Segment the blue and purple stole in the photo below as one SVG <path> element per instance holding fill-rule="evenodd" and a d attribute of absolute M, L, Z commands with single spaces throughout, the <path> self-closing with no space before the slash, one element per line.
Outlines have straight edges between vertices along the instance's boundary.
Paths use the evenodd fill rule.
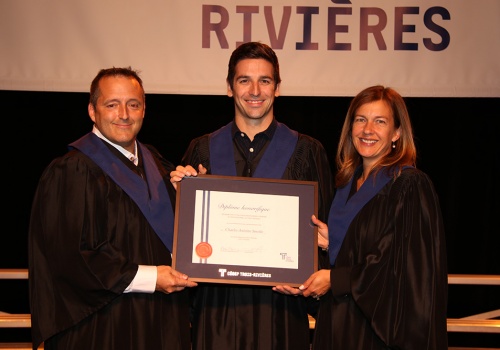
<path fill-rule="evenodd" d="M 285 125 L 278 122 L 275 133 L 267 148 L 254 173 L 253 177 L 268 178 L 282 178 L 288 163 L 295 149 L 298 139 L 298 133 L 290 129 Z M 232 127 L 234 120 L 211 134 L 210 135 L 209 147 L 210 149 L 210 161 L 212 174 L 233 176 L 237 175 L 235 162 L 233 142 Z"/>
<path fill-rule="evenodd" d="M 348 184 L 341 188 L 337 189 L 334 199 L 331 206 L 328 218 L 329 240 L 329 256 L 330 264 L 334 265 L 336 258 L 341 247 L 347 231 L 353 219 L 366 204 L 393 178 L 392 172 L 388 172 L 387 169 L 382 169 L 374 175 L 373 173 L 366 179 L 358 191 L 353 196 L 349 198 L 353 182 L 357 180 L 357 176 L 353 176 Z M 356 172 L 361 171 L 359 167 Z"/>
<path fill-rule="evenodd" d="M 171 253 L 172 252 L 174 224 L 174 215 L 168 192 L 162 177 L 157 167 L 151 152 L 143 145 L 137 141 L 143 160 L 147 183 L 139 176 L 126 166 L 117 156 L 113 154 L 98 136 L 90 132 L 68 146 L 71 148 L 75 148 L 82 152 L 92 160 L 120 187 L 126 192 L 137 205 L 158 236 Z"/>

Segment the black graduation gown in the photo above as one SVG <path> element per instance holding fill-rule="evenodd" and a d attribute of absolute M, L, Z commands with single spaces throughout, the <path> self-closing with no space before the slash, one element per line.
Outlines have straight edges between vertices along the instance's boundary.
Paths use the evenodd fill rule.
<path fill-rule="evenodd" d="M 187 290 L 170 294 L 156 293 L 122 293 L 135 276 L 139 264 L 150 265 L 171 265 L 171 254 L 154 231 L 134 201 L 99 167 L 89 158 L 79 151 L 73 150 L 53 161 L 43 173 L 34 198 L 29 233 L 29 282 L 32 323 L 32 339 L 34 348 L 44 341 L 44 349 L 84 350 L 95 349 L 145 349 L 173 349 L 190 350 L 189 295 Z M 160 168 L 161 175 L 166 183 L 173 204 L 175 192 L 171 188 L 169 171 L 173 169 L 172 164 L 170 169 Z M 169 164 L 151 149 L 156 164 Z M 122 155 L 115 155 L 123 159 L 127 166 L 135 166 Z"/>
<path fill-rule="evenodd" d="M 335 263 L 331 270 L 331 291 L 321 298 L 314 336 L 313 349 L 321 350 L 328 349 L 370 350 L 380 349 L 431 350 L 447 349 L 447 330 L 446 319 L 447 297 L 447 264 L 444 228 L 438 198 L 430 179 L 421 171 L 412 168 L 405 170 L 395 182 L 391 181 L 362 208 L 350 224 Z"/>
<path fill-rule="evenodd" d="M 310 334 L 308 313 L 315 313 L 315 300 L 311 298 L 288 296 L 272 291 L 271 287 L 216 284 L 204 283 L 195 288 L 192 325 L 193 337 L 193 350 L 223 349 L 228 350 L 278 350 L 310 350 Z M 287 179 L 318 182 L 319 196 L 318 215 L 320 219 L 326 220 L 333 193 L 333 185 L 331 171 L 326 153 L 320 142 L 306 135 L 300 134 L 294 152 L 287 166 L 283 179 Z M 195 167 L 202 163 L 211 174 L 209 147 L 209 135 L 205 135 L 191 141 L 181 163 Z"/>

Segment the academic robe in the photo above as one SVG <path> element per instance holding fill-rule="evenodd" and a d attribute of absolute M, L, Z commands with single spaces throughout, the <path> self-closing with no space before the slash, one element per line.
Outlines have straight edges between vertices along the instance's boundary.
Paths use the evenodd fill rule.
<path fill-rule="evenodd" d="M 161 292 L 147 293 L 122 293 L 134 278 L 139 265 L 172 265 L 171 253 L 154 230 L 137 204 L 101 167 L 79 150 L 74 149 L 51 163 L 42 174 L 33 202 L 29 234 L 29 280 L 33 349 L 43 342 L 45 349 L 77 350 L 128 349 L 135 350 L 169 349 L 190 350 L 189 295 L 188 290 L 167 294 Z M 161 176 L 158 186 L 166 186 L 171 203 L 175 203 L 175 192 L 169 181 L 169 172 L 175 167 L 152 148 L 148 147 Z M 130 181 L 141 179 L 142 156 L 138 168 L 114 148 L 98 138 L 114 155 L 113 167 L 125 165 L 132 171 L 126 173 Z M 149 186 L 149 192 L 157 191 Z M 142 174 L 146 178 L 147 169 Z"/>
<path fill-rule="evenodd" d="M 447 349 L 447 326 L 446 321 L 447 299 L 447 266 L 445 234 L 438 198 L 430 179 L 420 170 L 410 168 L 404 170 L 396 181 L 391 181 L 364 205 L 349 225 L 334 264 L 331 269 L 331 290 L 321 298 L 313 341 L 313 349 L 322 350 L 327 349 L 376 350 L 380 349 L 431 350 Z M 365 183 L 372 180 L 368 178 Z"/>
<path fill-rule="evenodd" d="M 220 349 L 231 350 L 287 350 L 309 350 L 311 341 L 308 317 L 308 313 L 315 313 L 315 299 L 285 295 L 275 292 L 268 286 L 254 286 L 201 283 L 194 290 L 192 327 L 193 337 L 193 350 L 216 350 Z M 333 194 L 333 185 L 331 171 L 326 153 L 320 142 L 306 135 L 299 134 L 290 159 L 285 164 L 286 169 L 280 178 L 289 180 L 318 181 L 319 202 L 318 216 L 325 221 Z M 196 167 L 200 164 L 207 168 L 209 174 L 226 175 L 230 174 L 214 172 L 210 162 L 210 134 L 192 140 L 182 160 L 182 164 Z M 245 162 L 233 144 L 234 150 L 235 162 Z M 262 158 L 261 154 L 254 162 L 258 163 Z M 236 176 L 243 176 L 240 169 Z"/>

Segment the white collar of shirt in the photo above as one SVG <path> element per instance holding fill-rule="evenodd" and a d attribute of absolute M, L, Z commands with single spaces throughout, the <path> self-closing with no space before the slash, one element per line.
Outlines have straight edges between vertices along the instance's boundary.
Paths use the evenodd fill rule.
<path fill-rule="evenodd" d="M 92 132 L 95 134 L 101 139 L 105 141 L 114 147 L 118 150 L 136 165 L 138 165 L 137 144 L 137 142 L 134 142 L 134 153 L 132 153 L 127 150 L 119 145 L 113 143 L 109 140 L 96 128 L 95 123 L 92 130 Z"/>

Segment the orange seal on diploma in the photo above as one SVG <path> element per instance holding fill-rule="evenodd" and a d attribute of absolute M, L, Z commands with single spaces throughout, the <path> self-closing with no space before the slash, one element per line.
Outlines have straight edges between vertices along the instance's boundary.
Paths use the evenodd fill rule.
<path fill-rule="evenodd" d="M 207 242 L 201 242 L 196 246 L 195 251 L 198 256 L 203 259 L 210 257 L 212 254 L 212 246 Z"/>

